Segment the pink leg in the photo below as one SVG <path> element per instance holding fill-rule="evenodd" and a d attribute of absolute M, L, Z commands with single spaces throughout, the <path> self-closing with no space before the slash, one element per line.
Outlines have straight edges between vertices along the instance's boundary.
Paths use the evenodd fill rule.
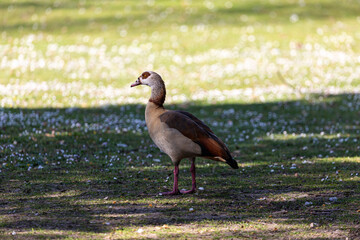
<path fill-rule="evenodd" d="M 194 193 L 196 190 L 196 177 L 195 162 L 195 158 L 191 158 L 190 161 L 191 159 L 191 166 L 190 171 L 192 175 L 192 188 L 189 190 L 185 191 L 181 190 L 180 192 L 183 194 L 187 194 Z"/>
<path fill-rule="evenodd" d="M 176 164 L 174 170 L 174 179 L 173 190 L 170 192 L 163 192 L 159 194 L 161 195 L 175 195 L 180 194 L 180 192 L 178 188 L 178 182 L 179 168 Z"/>

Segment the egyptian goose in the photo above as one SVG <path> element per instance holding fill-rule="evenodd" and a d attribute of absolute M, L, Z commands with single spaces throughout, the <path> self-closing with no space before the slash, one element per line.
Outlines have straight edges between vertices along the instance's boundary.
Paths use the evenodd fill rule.
<path fill-rule="evenodd" d="M 166 110 L 163 106 L 165 99 L 166 91 L 164 82 L 159 74 L 151 71 L 146 71 L 130 86 L 133 87 L 140 85 L 147 85 L 151 87 L 151 96 L 147 104 L 145 112 L 145 119 L 149 134 L 154 143 L 164 152 L 170 157 L 174 165 L 174 182 L 172 191 L 160 193 L 160 195 L 170 195 L 192 193 L 196 192 L 195 165 L 195 157 L 201 157 L 206 158 L 227 163 L 234 169 L 238 169 L 238 164 L 232 157 L 229 150 L 223 142 L 215 135 L 211 129 L 200 120 L 190 113 L 183 111 L 178 111 Z M 191 162 L 192 188 L 187 191 L 179 191 L 178 186 L 179 165 L 180 161 L 185 158 L 189 158 Z"/>

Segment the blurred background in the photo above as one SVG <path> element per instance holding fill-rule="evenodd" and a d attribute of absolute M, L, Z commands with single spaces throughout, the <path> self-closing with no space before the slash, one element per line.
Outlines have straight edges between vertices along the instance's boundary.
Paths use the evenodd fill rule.
<path fill-rule="evenodd" d="M 259 102 L 299 98 L 309 93 L 337 93 L 358 91 L 360 79 L 360 2 L 356 0 L 244 0 L 240 1 L 230 0 L 151 0 L 141 1 L 123 0 L 119 1 L 67 0 L 44 1 L 4 0 L 0 4 L 0 107 L 91 107 L 111 104 L 146 103 L 149 92 L 148 88 L 130 89 L 130 85 L 144 70 L 154 70 L 163 76 L 168 88 L 167 103 L 187 102 L 226 103 Z"/>

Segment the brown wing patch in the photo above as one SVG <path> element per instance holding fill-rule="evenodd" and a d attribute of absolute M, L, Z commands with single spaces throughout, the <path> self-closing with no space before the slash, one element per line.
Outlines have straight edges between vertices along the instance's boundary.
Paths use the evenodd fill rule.
<path fill-rule="evenodd" d="M 198 139 L 198 137 L 199 129 L 197 129 L 197 125 L 191 119 L 184 115 L 175 111 L 168 111 L 160 115 L 160 120 L 165 123 L 171 128 L 177 129 L 179 131 L 185 136 L 190 139 L 194 141 Z"/>
<path fill-rule="evenodd" d="M 203 138 L 199 139 L 199 142 L 201 146 L 202 150 L 202 155 L 204 156 L 213 157 L 218 156 L 223 158 L 227 158 L 226 153 L 226 152 L 218 142 L 214 139 L 209 137 L 210 138 Z"/>
<path fill-rule="evenodd" d="M 235 169 L 239 168 L 237 163 L 232 157 L 229 150 L 225 144 L 218 138 L 213 134 L 211 134 L 211 137 L 205 139 L 201 138 L 198 143 L 200 146 L 202 150 L 202 157 L 203 157 L 214 160 L 228 163 L 231 167 Z"/>
<path fill-rule="evenodd" d="M 201 121 L 191 114 L 183 111 L 168 111 L 160 115 L 160 120 L 165 123 L 171 128 L 175 128 L 185 136 L 190 139 L 201 147 L 201 154 L 200 156 L 214 160 L 228 163 L 232 168 L 238 168 L 238 164 L 232 157 L 229 150 L 225 144 L 212 132 L 210 128 Z"/>
<path fill-rule="evenodd" d="M 178 110 L 175 112 L 178 112 L 185 115 L 190 118 L 197 123 L 200 127 L 205 128 L 203 129 L 209 132 L 212 133 L 214 132 L 204 123 L 196 117 L 190 113 L 183 111 Z"/>
<path fill-rule="evenodd" d="M 150 75 L 150 73 L 149 72 L 146 72 L 142 73 L 142 79 L 145 79 L 149 77 Z"/>
<path fill-rule="evenodd" d="M 202 156 L 213 157 L 219 156 L 225 159 L 229 158 L 229 153 L 227 148 L 223 142 L 215 136 L 208 126 L 205 125 L 202 121 L 198 119 L 194 116 L 189 113 L 180 111 L 169 111 L 164 113 L 160 116 L 160 120 L 165 123 L 171 128 L 174 128 L 181 132 L 182 134 L 190 139 L 196 143 L 201 147 L 202 151 Z"/>

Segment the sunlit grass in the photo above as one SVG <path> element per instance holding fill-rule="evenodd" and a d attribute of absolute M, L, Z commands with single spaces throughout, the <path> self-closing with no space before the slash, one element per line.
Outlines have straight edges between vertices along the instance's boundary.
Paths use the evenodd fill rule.
<path fill-rule="evenodd" d="M 4 26 L 0 43 L 0 52 L 4 55 L 1 66 L 1 85 L 6 91 L 0 106 L 48 107 L 95 106 L 129 102 L 129 98 L 139 99 L 138 93 L 128 91 L 128 84 L 146 69 L 156 70 L 164 77 L 172 97 L 181 96 L 177 102 L 198 100 L 193 95 L 203 91 L 205 95 L 212 96 L 211 90 L 228 90 L 250 88 L 268 89 L 277 96 L 279 91 L 270 87 L 288 86 L 286 96 L 275 97 L 261 91 L 250 99 L 246 96 L 221 93 L 220 101 L 224 102 L 229 98 L 236 102 L 245 99 L 251 101 L 284 100 L 295 94 L 312 91 L 321 92 L 355 91 L 359 83 L 359 62 L 357 41 L 360 37 L 356 30 L 360 21 L 356 13 L 359 7 L 356 1 L 347 1 L 339 4 L 334 1 L 271 1 L 242 2 L 202 1 L 108 1 L 104 2 L 70 1 L 16 1 L 2 4 Z M 30 82 L 46 87 L 27 91 Z M 126 99 L 114 97 L 113 92 L 124 95 Z M 19 92 L 18 87 L 25 91 Z"/>

